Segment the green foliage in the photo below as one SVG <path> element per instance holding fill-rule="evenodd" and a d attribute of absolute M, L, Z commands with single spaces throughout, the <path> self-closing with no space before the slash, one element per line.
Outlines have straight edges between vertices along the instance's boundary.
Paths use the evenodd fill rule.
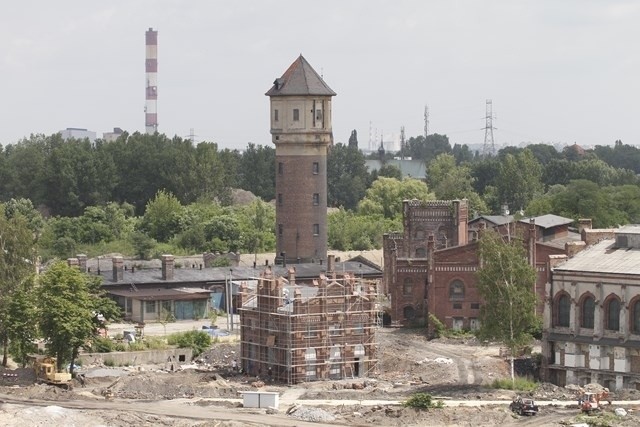
<path fill-rule="evenodd" d="M 155 198 L 147 203 L 144 215 L 141 224 L 141 228 L 147 232 L 148 236 L 155 239 L 160 242 L 166 242 L 180 231 L 180 219 L 184 211 L 184 209 L 179 200 L 171 193 L 160 189 L 156 194 Z"/>
<path fill-rule="evenodd" d="M 618 416 L 614 413 L 610 412 L 597 412 L 599 413 L 587 414 L 581 414 L 575 417 L 572 421 L 576 424 L 585 424 L 591 427 L 613 427 L 623 425 L 624 421 L 624 417 Z"/>
<path fill-rule="evenodd" d="M 46 343 L 48 353 L 56 357 L 59 369 L 68 362 L 72 363 L 77 357 L 79 349 L 88 342 L 91 342 L 98 337 L 98 328 L 102 326 L 96 314 L 102 314 L 107 321 L 120 317 L 119 309 L 113 300 L 105 297 L 98 278 L 89 276 L 63 262 L 57 262 L 39 277 L 38 301 L 39 311 L 39 326 Z"/>
<path fill-rule="evenodd" d="M 429 393 L 415 393 L 409 397 L 406 401 L 402 402 L 402 406 L 418 409 L 422 409 L 426 410 L 436 408 L 443 408 L 443 402 L 439 400 L 434 401 L 432 397 Z"/>
<path fill-rule="evenodd" d="M 480 252 L 481 266 L 477 273 L 477 287 L 479 295 L 484 302 L 480 310 L 480 329 L 476 332 L 481 340 L 496 340 L 502 343 L 514 354 L 521 348 L 530 343 L 532 339 L 531 333 L 537 323 L 535 312 L 537 297 L 535 293 L 536 272 L 534 268 L 529 265 L 520 239 L 513 238 L 510 242 L 505 242 L 499 234 L 493 231 L 486 230 L 480 238 Z"/>
<path fill-rule="evenodd" d="M 394 219 L 401 218 L 403 200 L 407 200 L 416 199 L 422 201 L 431 200 L 435 199 L 434 193 L 430 193 L 426 185 L 422 182 L 416 179 L 405 179 L 401 181 L 394 178 L 379 177 L 366 192 L 365 196 L 358 205 L 358 214 L 363 215 L 381 215 L 385 218 L 390 219 Z"/>
<path fill-rule="evenodd" d="M 499 168 L 498 178 L 496 184 L 500 203 L 506 203 L 514 210 L 524 209 L 535 196 L 542 193 L 542 168 L 530 150 L 526 149 L 515 155 L 507 154 L 501 162 Z"/>
<path fill-rule="evenodd" d="M 35 276 L 33 275 L 20 282 L 13 292 L 5 296 L 9 298 L 5 321 L 6 329 L 6 335 L 9 341 L 9 351 L 14 361 L 24 367 L 27 363 L 29 354 L 36 353 L 37 347 L 34 343 L 38 335 L 37 326 L 35 320 L 37 317 L 37 308 L 35 304 Z"/>
<path fill-rule="evenodd" d="M 438 338 L 442 336 L 446 330 L 446 326 L 433 314 L 429 312 L 429 320 L 430 328 L 433 332 L 434 338 Z"/>
<path fill-rule="evenodd" d="M 524 377 L 515 377 L 515 381 L 510 378 L 504 379 L 496 379 L 491 383 L 491 387 L 495 389 L 502 389 L 519 391 L 526 392 L 533 391 L 538 388 L 539 384 Z"/>
<path fill-rule="evenodd" d="M 133 232 L 130 237 L 131 243 L 134 249 L 136 256 L 140 259 L 146 260 L 150 258 L 151 252 L 156 245 L 156 241 L 147 235 L 141 232 Z"/>
<path fill-rule="evenodd" d="M 473 187 L 474 179 L 471 174 L 471 170 L 468 166 L 464 165 L 457 166 L 454 155 L 444 153 L 439 155 L 428 164 L 428 172 L 429 184 L 433 190 L 437 199 L 444 200 L 466 199 L 469 200 L 470 210 L 479 214 L 487 213 L 488 209 L 484 201 L 475 191 Z"/>
<path fill-rule="evenodd" d="M 432 134 L 425 137 L 421 135 L 417 137 L 412 137 L 407 141 L 406 150 L 406 154 L 416 160 L 422 160 L 426 165 L 442 153 L 451 153 L 451 147 L 447 135 Z"/>
<path fill-rule="evenodd" d="M 401 224 L 400 219 L 387 219 L 379 215 L 359 215 L 352 212 L 341 209 L 336 212 L 333 212 L 328 215 L 328 244 L 331 249 L 343 251 L 360 250 L 368 250 L 382 247 L 382 237 L 383 233 L 401 229 Z"/>
<path fill-rule="evenodd" d="M 108 358 L 103 361 L 104 365 L 108 367 L 114 367 L 115 365 L 115 360 L 113 359 Z"/>
<path fill-rule="evenodd" d="M 101 353 L 108 353 L 114 351 L 116 346 L 114 342 L 111 338 L 107 337 L 96 337 L 93 341 L 91 347 L 88 349 L 92 352 Z"/>
<path fill-rule="evenodd" d="M 275 148 L 270 146 L 262 146 L 249 143 L 243 153 L 240 161 L 239 174 L 240 188 L 251 192 L 265 201 L 273 200 L 275 196 Z"/>
<path fill-rule="evenodd" d="M 355 209 L 358 203 L 363 197 L 370 181 L 370 177 L 366 165 L 364 155 L 355 145 L 347 146 L 339 142 L 330 148 L 327 159 L 327 205 L 334 207 L 342 207 L 349 210 Z"/>
<path fill-rule="evenodd" d="M 193 351 L 193 356 L 196 357 L 199 355 L 211 345 L 211 337 L 207 332 L 195 330 L 171 334 L 168 338 L 168 343 L 171 345 L 175 345 L 181 348 L 191 348 Z"/>

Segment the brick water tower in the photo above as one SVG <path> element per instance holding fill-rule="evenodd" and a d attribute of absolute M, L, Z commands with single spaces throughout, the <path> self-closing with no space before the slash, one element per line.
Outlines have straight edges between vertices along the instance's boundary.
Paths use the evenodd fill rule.
<path fill-rule="evenodd" d="M 325 262 L 327 255 L 327 152 L 333 141 L 331 115 L 331 100 L 336 94 L 323 80 L 301 54 L 265 94 L 270 97 L 271 130 L 272 140 L 276 148 L 276 263 Z"/>

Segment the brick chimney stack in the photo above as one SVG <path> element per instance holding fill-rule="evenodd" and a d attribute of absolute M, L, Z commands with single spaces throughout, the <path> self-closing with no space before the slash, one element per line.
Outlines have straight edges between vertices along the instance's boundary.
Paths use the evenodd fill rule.
<path fill-rule="evenodd" d="M 68 266 L 72 267 L 76 267 L 77 268 L 79 264 L 78 258 L 68 258 L 67 261 Z"/>
<path fill-rule="evenodd" d="M 79 254 L 76 256 L 78 260 L 78 265 L 81 272 L 86 273 L 87 271 L 87 255 L 85 254 Z"/>
<path fill-rule="evenodd" d="M 174 276 L 174 267 L 175 269 L 174 256 L 172 255 L 166 254 L 161 256 L 162 266 L 162 280 L 173 280 Z"/>
<path fill-rule="evenodd" d="M 112 258 L 112 262 L 113 280 L 114 282 L 118 282 L 123 280 L 124 266 L 123 257 L 119 256 L 116 256 Z"/>

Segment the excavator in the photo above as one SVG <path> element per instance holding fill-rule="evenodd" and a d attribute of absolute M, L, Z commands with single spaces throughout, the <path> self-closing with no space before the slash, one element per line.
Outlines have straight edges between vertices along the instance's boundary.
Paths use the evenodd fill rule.
<path fill-rule="evenodd" d="M 65 373 L 57 372 L 56 365 L 56 358 L 45 356 L 33 356 L 32 359 L 33 366 L 36 376 L 37 382 L 53 385 L 68 390 L 72 389 L 72 377 L 70 373 Z"/>
<path fill-rule="evenodd" d="M 590 414 L 594 412 L 599 412 L 603 410 L 601 402 L 606 401 L 611 405 L 611 398 L 610 400 L 608 389 L 605 389 L 599 392 L 583 392 L 580 396 L 578 400 L 578 404 L 582 413 Z"/>

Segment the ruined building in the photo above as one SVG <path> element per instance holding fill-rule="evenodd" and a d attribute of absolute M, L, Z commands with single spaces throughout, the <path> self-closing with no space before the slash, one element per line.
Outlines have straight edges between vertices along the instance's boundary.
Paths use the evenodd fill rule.
<path fill-rule="evenodd" d="M 327 255 L 327 150 L 333 142 L 331 115 L 331 98 L 336 95 L 301 54 L 265 94 L 270 97 L 270 117 L 272 140 L 276 148 L 276 263 L 325 262 Z"/>
<path fill-rule="evenodd" d="M 270 268 L 264 272 L 253 289 L 246 285 L 241 285 L 241 368 L 250 375 L 285 383 L 292 384 L 306 381 L 364 377 L 375 371 L 377 364 L 377 351 L 375 334 L 379 319 L 376 303 L 376 282 L 359 278 L 350 273 L 336 274 L 333 257 L 329 256 L 326 273 L 309 285 L 296 283 L 295 268 L 290 268 L 288 278 L 275 277 Z"/>
<path fill-rule="evenodd" d="M 627 225 L 615 231 L 611 237 L 609 230 L 604 230 L 605 238 L 580 252 L 569 259 L 565 256 L 555 256 L 552 279 L 546 288 L 542 348 L 545 380 L 561 386 L 569 384 L 584 385 L 595 382 L 616 391 L 625 388 L 640 389 L 640 225 Z"/>

